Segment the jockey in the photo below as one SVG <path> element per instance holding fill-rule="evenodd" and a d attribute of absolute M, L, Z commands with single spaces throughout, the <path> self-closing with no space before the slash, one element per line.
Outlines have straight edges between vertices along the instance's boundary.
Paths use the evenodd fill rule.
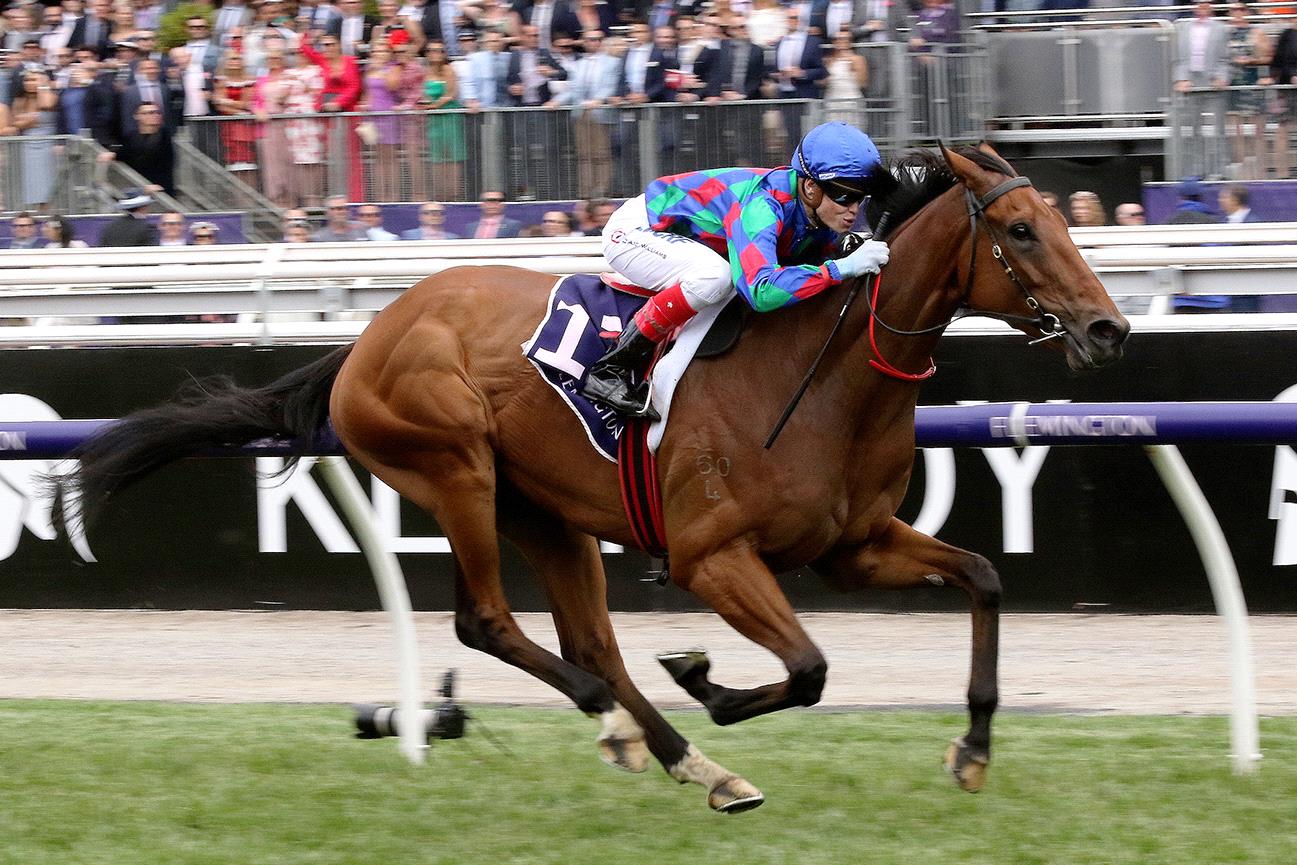
<path fill-rule="evenodd" d="M 656 419 L 646 382 L 635 387 L 632 376 L 643 371 L 658 343 L 708 305 L 726 302 L 737 292 L 757 311 L 766 312 L 809 298 L 851 277 L 877 271 L 888 261 L 888 247 L 882 242 L 868 240 L 844 258 L 830 261 L 840 234 L 854 225 L 862 202 L 887 176 L 876 147 L 865 133 L 842 122 L 827 122 L 810 131 L 796 147 L 789 167 L 772 169 L 730 168 L 699 171 L 660 178 L 650 183 L 645 193 L 624 203 L 611 217 L 602 232 L 604 256 L 614 269 L 633 283 L 655 293 L 622 332 L 615 346 L 588 371 L 583 393 L 624 415 Z"/>

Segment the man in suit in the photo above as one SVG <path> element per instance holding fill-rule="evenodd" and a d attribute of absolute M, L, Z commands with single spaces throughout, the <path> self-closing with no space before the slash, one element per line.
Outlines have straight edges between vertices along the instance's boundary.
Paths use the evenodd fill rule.
<path fill-rule="evenodd" d="M 3 248 L 12 249 L 36 249 L 42 245 L 38 236 L 34 215 L 28 212 L 20 212 L 11 221 L 12 237 L 4 242 Z"/>
<path fill-rule="evenodd" d="M 738 17 L 729 27 L 728 37 L 721 41 L 705 82 L 704 101 L 724 103 L 725 107 L 711 110 L 724 119 L 720 126 L 720 135 L 711 137 L 711 144 L 717 151 L 714 158 L 708 160 L 708 164 L 723 165 L 752 165 L 760 163 L 761 121 L 765 108 L 744 103 L 761 98 L 761 90 L 765 77 L 765 58 L 762 49 L 750 41 L 746 21 Z"/>
<path fill-rule="evenodd" d="M 459 44 L 461 14 L 457 0 L 427 0 L 420 15 L 420 24 L 427 41 L 441 41 L 451 57 L 461 57 L 464 53 Z M 472 28 L 466 28 L 470 33 Z"/>
<path fill-rule="evenodd" d="M 109 37 L 112 30 L 112 16 L 113 4 L 112 0 L 92 0 L 91 6 L 77 22 L 68 43 L 74 46 L 88 45 L 95 50 L 99 59 L 106 59 L 112 54 L 112 47 Z"/>
<path fill-rule="evenodd" d="M 511 168 L 517 197 L 527 196 L 540 199 L 552 198 L 556 192 L 552 156 L 559 151 L 559 137 L 556 125 L 562 119 L 550 111 L 531 110 L 508 114 L 504 119 L 509 128 L 507 139 L 511 142 Z M 551 82 L 567 79 L 567 73 L 559 62 L 548 52 L 539 48 L 539 34 L 535 25 L 525 25 L 521 28 L 518 46 L 510 51 L 507 82 L 507 90 L 511 104 L 519 107 L 552 109 L 557 106 L 556 95 L 551 88 Z"/>
<path fill-rule="evenodd" d="M 1265 221 L 1250 208 L 1250 193 L 1247 187 L 1241 184 L 1232 184 L 1222 189 L 1218 197 L 1221 210 L 1225 213 L 1225 222 L 1230 224 L 1253 223 L 1259 223 Z"/>
<path fill-rule="evenodd" d="M 535 2 L 525 3 L 519 12 L 521 24 L 536 27 L 538 48 L 546 52 L 552 52 L 554 38 L 560 33 L 574 34 L 582 32 L 582 26 L 568 0 L 533 0 Z"/>
<path fill-rule="evenodd" d="M 471 110 L 486 109 L 509 104 L 509 96 L 507 91 L 510 57 L 503 50 L 504 44 L 502 35 L 496 31 L 489 31 L 482 36 L 480 49 L 469 54 L 465 61 L 467 74 L 461 89 L 465 95 L 465 106 Z"/>
<path fill-rule="evenodd" d="M 327 33 L 338 39 L 343 55 L 363 57 L 367 53 L 372 29 L 378 23 L 375 17 L 365 15 L 363 0 L 340 0 L 338 6 L 341 16 L 329 21 Z"/>
<path fill-rule="evenodd" d="M 438 202 L 425 202 L 419 209 L 419 227 L 403 231 L 400 236 L 402 240 L 438 240 L 457 239 L 457 235 L 444 230 L 445 206 Z"/>
<path fill-rule="evenodd" d="M 776 43 L 770 75 L 776 82 L 777 98 L 785 100 L 819 99 L 822 95 L 822 83 L 828 74 L 823 61 L 823 53 L 820 40 L 810 35 L 806 25 L 802 23 L 799 10 L 791 6 L 787 11 L 788 33 Z M 807 110 L 804 104 L 794 102 L 781 105 L 788 145 L 780 150 L 790 150 L 802 138 L 802 119 Z"/>
<path fill-rule="evenodd" d="M 466 239 L 484 239 L 517 237 L 522 227 L 520 222 L 504 216 L 505 204 L 505 197 L 503 192 L 496 190 L 489 190 L 484 193 L 480 201 L 480 218 L 469 224 L 466 231 Z"/>
<path fill-rule="evenodd" d="M 1173 87 L 1179 100 L 1187 100 L 1187 116 L 1194 119 L 1196 125 L 1200 118 L 1211 114 L 1217 140 L 1224 139 L 1225 96 L 1222 90 L 1230 80 L 1228 27 L 1215 16 L 1211 3 L 1202 0 L 1194 5 L 1193 17 L 1176 22 L 1177 44 L 1176 60 L 1173 69 Z M 1204 156 L 1204 160 L 1216 160 L 1200 166 L 1203 174 L 1216 174 L 1221 168 L 1212 148 Z M 1219 92 L 1202 92 L 1207 87 Z"/>
<path fill-rule="evenodd" d="M 144 103 L 150 103 L 158 107 L 162 112 L 162 122 L 167 129 L 174 132 L 178 124 L 178 118 L 166 83 L 161 79 L 159 63 L 151 58 L 140 60 L 136 67 L 134 81 L 125 86 L 119 94 L 123 135 L 134 134 L 137 130 L 134 119 L 137 108 Z"/>
<path fill-rule="evenodd" d="M 201 68 L 205 75 L 214 76 L 220 57 L 220 47 L 211 39 L 211 29 L 205 15 L 193 15 L 186 19 L 185 25 L 188 38 L 184 45 L 188 58 L 188 64 Z"/>
<path fill-rule="evenodd" d="M 130 188 L 125 191 L 117 203 L 117 208 L 123 211 L 122 215 L 107 225 L 99 240 L 99 247 L 123 247 L 156 246 L 159 240 L 158 230 L 147 219 L 147 208 L 153 200 L 149 194 L 137 188 Z"/>
<path fill-rule="evenodd" d="M 605 50 L 605 36 L 601 31 L 591 30 L 583 35 L 584 55 L 577 62 L 568 82 L 565 98 L 572 107 L 572 119 L 578 163 L 578 194 L 585 198 L 611 194 L 611 130 L 616 121 L 616 112 L 607 106 L 615 99 L 620 77 L 620 62 Z"/>
<path fill-rule="evenodd" d="M 212 38 L 218 46 L 225 47 L 229 45 L 229 38 L 232 32 L 241 32 L 252 24 L 254 20 L 253 10 L 245 4 L 244 0 L 225 0 L 216 10 L 212 28 Z"/>

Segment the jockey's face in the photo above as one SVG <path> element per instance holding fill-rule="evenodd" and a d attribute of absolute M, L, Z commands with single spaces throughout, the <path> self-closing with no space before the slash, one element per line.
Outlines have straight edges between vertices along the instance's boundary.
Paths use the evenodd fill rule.
<path fill-rule="evenodd" d="M 857 218 L 861 202 L 857 200 L 845 205 L 837 204 L 827 195 L 821 195 L 819 203 L 814 209 L 814 215 L 818 221 L 828 229 L 840 233 L 850 230 Z M 821 191 L 814 180 L 804 180 L 813 199 L 815 191 Z"/>

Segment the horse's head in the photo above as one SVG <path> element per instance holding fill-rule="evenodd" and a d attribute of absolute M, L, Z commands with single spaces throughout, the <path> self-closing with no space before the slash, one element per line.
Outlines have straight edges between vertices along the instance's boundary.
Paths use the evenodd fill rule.
<path fill-rule="evenodd" d="M 1021 178 L 986 144 L 966 155 L 941 147 L 944 158 L 964 190 L 972 235 L 964 304 L 980 312 L 997 313 L 1015 327 L 1034 337 L 1059 336 L 1055 342 L 1065 349 L 1071 369 L 1096 368 L 1120 359 L 1130 327 L 1070 238 L 1063 215 L 1044 201 L 1026 178 Z"/>

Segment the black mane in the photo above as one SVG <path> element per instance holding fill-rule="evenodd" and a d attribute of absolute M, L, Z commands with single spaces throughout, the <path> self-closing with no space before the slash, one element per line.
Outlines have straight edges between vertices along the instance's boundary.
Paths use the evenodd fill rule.
<path fill-rule="evenodd" d="M 887 168 L 895 182 L 892 189 L 880 195 L 872 196 L 866 210 L 866 218 L 869 225 L 876 226 L 883 213 L 891 213 L 890 220 L 881 239 L 885 239 L 898 227 L 929 203 L 956 184 L 957 180 L 939 151 L 912 150 L 889 162 Z M 999 157 L 968 146 L 959 146 L 950 149 L 984 169 L 1010 177 L 1017 177 L 1017 172 L 1006 162 Z"/>

